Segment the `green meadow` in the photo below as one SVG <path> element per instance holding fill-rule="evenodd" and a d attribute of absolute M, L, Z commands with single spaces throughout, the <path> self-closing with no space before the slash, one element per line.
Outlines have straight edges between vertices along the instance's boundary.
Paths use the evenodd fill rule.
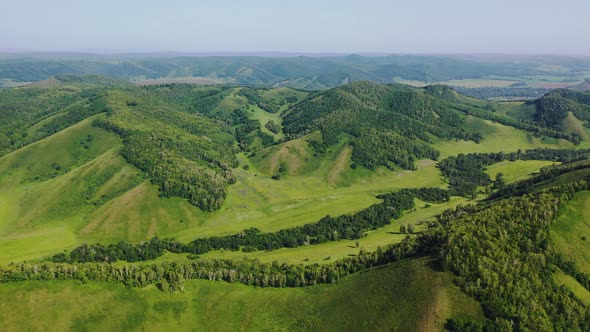
<path fill-rule="evenodd" d="M 574 199 L 566 206 L 552 226 L 552 233 L 555 243 L 556 248 L 568 259 L 574 261 L 583 272 L 590 273 L 590 191 L 584 191 L 576 194 Z"/>
<path fill-rule="evenodd" d="M 339 331 L 343 330 L 414 331 L 429 331 L 441 329 L 447 318 L 478 320 L 483 318 L 482 310 L 477 302 L 463 294 L 453 283 L 450 273 L 442 272 L 428 258 L 399 262 L 353 275 L 336 284 L 299 288 L 261 288 L 215 281 L 192 280 L 186 282 L 184 292 L 162 292 L 154 287 L 128 289 L 119 284 L 97 283 L 79 284 L 67 281 L 5 283 L 0 285 L 0 319 L 3 331 L 43 330 L 50 331 L 74 331 L 125 330 L 160 331 L 165 329 L 177 331 L 230 331 L 291 330 Z"/>

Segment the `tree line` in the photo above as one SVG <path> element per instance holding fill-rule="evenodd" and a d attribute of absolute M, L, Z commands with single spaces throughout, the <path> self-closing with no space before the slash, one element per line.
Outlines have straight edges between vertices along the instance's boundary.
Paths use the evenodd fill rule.
<path fill-rule="evenodd" d="M 325 216 L 317 222 L 265 234 L 256 228 L 247 229 L 237 234 L 196 239 L 188 243 L 184 244 L 172 239 L 164 239 L 154 238 L 147 242 L 138 244 L 133 244 L 123 241 L 115 244 L 101 245 L 103 244 L 82 245 L 72 250 L 69 254 L 61 253 L 50 258 L 52 262 L 110 262 L 122 260 L 130 262 L 150 260 L 159 257 L 166 251 L 177 253 L 204 254 L 212 250 L 221 249 L 250 251 L 261 250 L 272 250 L 282 248 L 293 248 L 305 245 L 310 245 L 345 239 L 359 239 L 365 236 L 365 232 L 386 226 L 393 220 L 401 217 L 404 211 L 412 209 L 415 205 L 414 201 L 415 197 L 428 202 L 439 203 L 448 201 L 450 197 L 448 191 L 438 188 L 421 188 L 417 189 L 404 189 L 399 191 L 378 196 L 382 201 L 354 214 L 335 217 Z"/>
<path fill-rule="evenodd" d="M 183 290 L 183 281 L 190 279 L 221 280 L 232 283 L 237 282 L 252 286 L 265 287 L 302 287 L 335 282 L 345 276 L 371 267 L 385 264 L 419 254 L 420 245 L 417 239 L 408 237 L 400 243 L 379 248 L 372 253 L 361 249 L 358 255 L 322 265 L 316 264 L 310 265 L 277 263 L 263 263 L 254 259 L 233 260 L 223 259 L 164 262 L 138 265 L 117 265 L 104 262 L 98 263 L 64 263 L 48 262 L 15 264 L 0 268 L 0 282 L 10 282 L 32 280 L 78 280 L 84 282 L 97 281 L 122 283 L 129 286 L 140 287 L 155 284 L 162 290 Z"/>

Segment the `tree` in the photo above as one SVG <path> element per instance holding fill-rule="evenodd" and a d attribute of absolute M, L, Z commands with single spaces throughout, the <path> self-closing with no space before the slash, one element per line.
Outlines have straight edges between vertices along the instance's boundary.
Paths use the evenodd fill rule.
<path fill-rule="evenodd" d="M 400 233 L 405 234 L 406 232 L 406 226 L 402 225 L 400 227 Z"/>
<path fill-rule="evenodd" d="M 494 188 L 497 189 L 501 189 L 505 187 L 506 186 L 506 182 L 505 182 L 503 173 L 499 172 L 500 173 L 497 173 L 494 183 Z"/>
<path fill-rule="evenodd" d="M 265 125 L 266 128 L 270 131 L 276 134 L 278 134 L 280 131 L 281 130 L 281 126 L 273 121 L 274 120 L 269 120 Z"/>
<path fill-rule="evenodd" d="M 414 232 L 414 225 L 412 224 L 408 224 L 407 227 L 407 231 L 409 234 L 413 234 Z"/>

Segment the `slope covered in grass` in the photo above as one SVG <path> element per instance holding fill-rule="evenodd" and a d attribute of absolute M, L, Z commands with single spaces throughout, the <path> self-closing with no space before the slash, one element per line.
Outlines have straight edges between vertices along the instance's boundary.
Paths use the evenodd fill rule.
<path fill-rule="evenodd" d="M 46 329 L 50 331 L 69 330 L 140 330 L 155 331 L 163 329 L 209 331 L 223 331 L 234 330 L 257 331 L 263 329 L 316 331 L 367 330 L 431 331 L 441 328 L 448 317 L 473 320 L 482 319 L 482 311 L 477 303 L 465 295 L 453 284 L 451 275 L 437 270 L 427 258 L 400 262 L 353 275 L 336 284 L 284 289 L 258 288 L 241 285 L 197 280 L 187 282 L 183 293 L 161 292 L 154 287 L 127 289 L 121 285 L 101 283 L 79 284 L 71 282 L 31 282 L 0 284 L 0 317 L 5 331 L 14 331 Z"/>
<path fill-rule="evenodd" d="M 584 191 L 576 194 L 575 197 L 564 209 L 553 225 L 551 231 L 558 251 L 565 255 L 566 258 L 575 262 L 583 272 L 590 273 L 590 191 Z"/>

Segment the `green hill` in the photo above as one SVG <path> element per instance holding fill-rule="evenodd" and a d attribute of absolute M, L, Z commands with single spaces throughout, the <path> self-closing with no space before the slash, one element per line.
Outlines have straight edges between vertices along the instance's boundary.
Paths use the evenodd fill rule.
<path fill-rule="evenodd" d="M 572 131 L 581 136 L 587 136 L 586 128 L 579 128 L 580 125 L 585 126 L 590 126 L 590 93 L 567 90 L 555 90 L 534 101 L 535 108 L 535 112 L 532 117 L 534 121 L 544 126 L 560 130 L 564 129 Z M 581 122 L 579 126 L 577 122 Z"/>

